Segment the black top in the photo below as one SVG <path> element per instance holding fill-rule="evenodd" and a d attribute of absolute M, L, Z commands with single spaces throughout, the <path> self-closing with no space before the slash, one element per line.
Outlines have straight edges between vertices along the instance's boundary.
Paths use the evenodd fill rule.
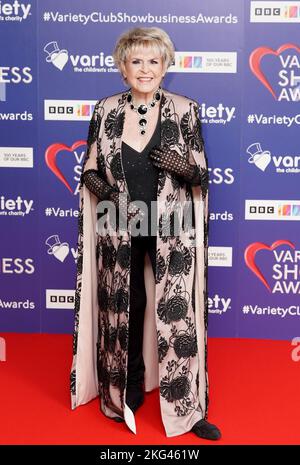
<path fill-rule="evenodd" d="M 141 153 L 137 151 L 123 141 L 122 144 L 122 161 L 126 180 L 131 199 L 133 202 L 139 200 L 145 202 L 148 210 L 148 227 L 145 232 L 141 230 L 140 235 L 156 235 L 156 231 L 151 234 L 151 201 L 157 201 L 158 169 L 153 165 L 149 156 L 148 156 L 152 148 L 156 145 L 160 145 L 160 113 L 159 115 L 155 130 L 151 138 Z M 156 229 L 156 205 L 153 203 L 152 221 Z M 147 216 L 145 213 L 145 219 Z"/>

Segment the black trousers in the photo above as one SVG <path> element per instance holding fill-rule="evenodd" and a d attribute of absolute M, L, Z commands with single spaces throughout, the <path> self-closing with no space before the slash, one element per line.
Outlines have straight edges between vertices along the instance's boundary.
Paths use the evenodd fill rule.
<path fill-rule="evenodd" d="M 128 386 L 137 386 L 143 383 L 145 368 L 142 352 L 143 344 L 143 330 L 145 309 L 147 301 L 146 296 L 146 292 L 144 278 L 144 261 L 146 252 L 148 252 L 150 257 L 152 267 L 155 277 L 156 261 L 156 236 L 135 236 L 131 238 L 131 264 L 130 287 L 129 333 L 128 360 L 128 378 L 127 382 Z"/>

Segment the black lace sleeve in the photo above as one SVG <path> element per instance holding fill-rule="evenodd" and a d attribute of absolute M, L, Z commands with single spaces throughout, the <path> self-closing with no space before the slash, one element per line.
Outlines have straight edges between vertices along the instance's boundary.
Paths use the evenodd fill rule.
<path fill-rule="evenodd" d="M 208 193 L 209 183 L 209 177 L 208 164 L 202 132 L 201 122 L 199 116 L 198 102 L 190 100 L 189 105 L 189 110 L 185 112 L 181 119 L 180 124 L 182 134 L 189 151 L 189 163 L 195 167 L 193 173 L 191 169 L 186 181 L 195 186 L 197 185 L 201 186 L 202 196 L 203 201 Z"/>
<path fill-rule="evenodd" d="M 116 208 L 125 219 L 130 220 L 134 218 L 142 220 L 144 216 L 144 212 L 139 209 L 135 203 L 136 202 L 131 202 L 126 194 L 120 194 L 118 189 L 110 186 L 99 176 L 97 171 L 93 169 L 88 169 L 82 174 L 82 178 L 83 182 L 90 191 L 100 200 L 111 200 Z"/>
<path fill-rule="evenodd" d="M 189 155 L 187 152 L 184 157 L 174 150 L 171 149 L 166 146 L 161 147 L 154 147 L 149 155 L 154 165 L 159 168 L 164 169 L 175 174 L 179 178 L 184 181 L 194 186 L 198 185 L 202 185 L 204 181 L 204 170 L 196 164 L 190 163 L 188 157 L 189 159 Z"/>
<path fill-rule="evenodd" d="M 180 178 L 182 179 L 193 186 L 201 185 L 201 179 L 202 181 L 200 168 L 196 165 L 190 165 L 185 168 L 184 172 L 179 174 Z"/>
<path fill-rule="evenodd" d="M 189 164 L 184 171 L 186 171 L 180 175 L 181 179 L 188 183 L 192 186 L 201 186 L 201 188 L 204 194 L 207 192 L 209 183 L 209 173 L 207 169 L 203 167 L 201 167 L 197 165 Z"/>
<path fill-rule="evenodd" d="M 89 169 L 83 172 L 82 177 L 83 182 L 86 186 L 93 194 L 97 196 L 99 200 L 108 200 L 113 192 L 115 192 L 115 189 L 107 184 L 98 174 L 98 172 L 94 169 Z"/>
<path fill-rule="evenodd" d="M 95 106 L 94 111 L 92 117 L 90 121 L 87 140 L 87 147 L 82 167 L 81 182 L 82 186 L 84 182 L 88 188 L 87 182 L 92 188 L 92 183 L 95 178 L 95 175 L 100 176 L 97 174 L 98 166 L 98 151 L 97 144 L 104 111 L 101 102 L 103 101 L 98 101 Z M 89 183 L 88 179 L 90 176 L 84 177 L 85 172 L 89 171 L 90 170 L 95 172 L 91 179 Z M 92 173 L 89 174 L 92 175 Z"/>

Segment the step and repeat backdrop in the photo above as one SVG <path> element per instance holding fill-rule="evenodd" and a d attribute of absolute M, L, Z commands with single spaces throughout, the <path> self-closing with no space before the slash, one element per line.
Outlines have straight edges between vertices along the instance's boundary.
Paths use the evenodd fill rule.
<path fill-rule="evenodd" d="M 210 170 L 209 331 L 209 336 L 287 339 L 299 335 L 300 309 L 300 195 L 299 191 L 300 155 L 299 133 L 300 119 L 300 1 L 200 0 L 172 0 L 145 2 L 134 0 L 63 0 L 1 0 L 0 5 L 0 212 L 1 232 L 0 255 L 0 330 L 4 332 L 31 332 L 70 333 L 73 329 L 73 308 L 77 249 L 78 187 L 90 118 L 97 99 L 126 90 L 111 55 L 119 33 L 136 26 L 156 26 L 164 28 L 172 38 L 176 49 L 176 61 L 165 77 L 163 88 L 197 99 Z"/>

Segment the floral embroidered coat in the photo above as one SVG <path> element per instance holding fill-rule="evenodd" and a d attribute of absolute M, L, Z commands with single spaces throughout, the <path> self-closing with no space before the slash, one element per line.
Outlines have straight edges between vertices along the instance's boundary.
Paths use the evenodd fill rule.
<path fill-rule="evenodd" d="M 156 258 L 156 276 L 153 275 L 150 259 L 146 256 L 144 272 L 147 298 L 144 327 L 143 353 L 145 365 L 145 392 L 159 387 L 161 415 L 167 436 L 171 437 L 188 432 L 197 421 L 207 417 L 208 397 L 207 354 L 207 343 L 208 201 L 208 172 L 202 137 L 197 102 L 162 89 L 161 108 L 161 143 L 166 144 L 183 156 L 188 154 L 190 163 L 197 164 L 201 171 L 201 186 L 191 186 L 163 170 L 159 170 L 157 197 L 157 220 L 158 226 Z M 115 235 L 101 234 L 96 229 L 98 199 L 81 183 L 79 195 L 80 203 L 77 274 L 75 300 L 75 326 L 73 340 L 73 360 L 71 372 L 71 391 L 72 409 L 86 403 L 99 395 L 101 411 L 108 417 L 122 417 L 130 429 L 136 434 L 135 415 L 125 402 L 126 394 L 128 346 L 128 333 L 130 320 L 129 294 L 131 261 L 130 257 L 131 237 L 130 227 L 117 231 Z M 88 144 L 83 170 L 88 162 L 109 185 L 129 194 L 123 169 L 121 149 L 127 91 L 98 101 L 89 127 Z M 188 200 L 193 207 L 193 223 L 189 233 L 182 233 L 178 236 L 161 234 L 166 221 L 176 214 L 175 205 L 183 205 Z"/>

